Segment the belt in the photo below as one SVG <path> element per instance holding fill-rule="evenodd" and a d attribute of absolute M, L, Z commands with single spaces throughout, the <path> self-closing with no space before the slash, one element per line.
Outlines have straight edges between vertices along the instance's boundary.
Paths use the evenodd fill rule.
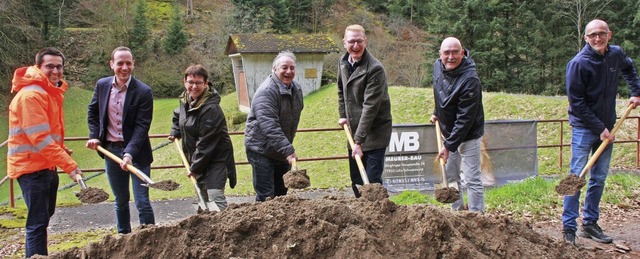
<path fill-rule="evenodd" d="M 125 147 L 125 143 L 122 141 L 115 142 L 107 141 L 106 140 L 105 146 L 110 147 L 119 148 L 123 148 Z"/>

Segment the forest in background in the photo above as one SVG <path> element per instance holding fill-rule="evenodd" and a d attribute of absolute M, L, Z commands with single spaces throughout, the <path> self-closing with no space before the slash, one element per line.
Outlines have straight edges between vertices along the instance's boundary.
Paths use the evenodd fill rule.
<path fill-rule="evenodd" d="M 9 98 L 10 79 L 15 68 L 33 63 L 33 54 L 43 46 L 57 46 L 68 56 L 64 74 L 71 85 L 91 89 L 97 78 L 112 74 L 107 65 L 112 49 L 120 45 L 131 46 L 136 60 L 135 76 L 151 85 L 157 97 L 175 97 L 181 90 L 182 71 L 190 64 L 201 63 L 210 70 L 210 80 L 220 92 L 234 91 L 230 60 L 223 53 L 230 33 L 322 33 L 330 35 L 340 47 L 344 26 L 358 22 L 367 29 L 370 50 L 386 66 L 390 84 L 414 87 L 430 86 L 432 66 L 441 40 L 449 36 L 458 37 L 477 63 L 481 80 L 486 91 L 550 95 L 564 95 L 564 72 L 566 63 L 584 45 L 583 30 L 586 23 L 595 18 L 607 20 L 613 33 L 612 44 L 620 45 L 636 61 L 640 59 L 638 27 L 640 20 L 640 1 L 622 0 L 593 1 L 585 0 L 482 1 L 472 0 L 246 0 L 214 0 L 210 1 L 177 0 L 3 0 L 0 4 L 0 82 L 5 100 Z M 338 52 L 325 57 L 324 82 L 334 81 L 337 68 Z M 628 91 L 627 87 L 619 87 L 620 93 L 624 96 Z"/>

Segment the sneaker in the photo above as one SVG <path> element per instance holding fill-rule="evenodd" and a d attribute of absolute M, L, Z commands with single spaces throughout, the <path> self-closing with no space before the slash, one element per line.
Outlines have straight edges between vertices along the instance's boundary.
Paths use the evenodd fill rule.
<path fill-rule="evenodd" d="M 602 229 L 601 229 L 597 223 L 594 223 L 590 224 L 583 224 L 582 226 L 582 230 L 580 233 L 580 237 L 589 238 L 601 243 L 612 243 L 612 238 L 603 233 Z"/>
<path fill-rule="evenodd" d="M 576 231 L 572 229 L 563 229 L 563 234 L 565 242 L 568 243 L 572 244 L 575 247 L 577 247 L 576 240 L 576 235 L 575 233 Z"/>

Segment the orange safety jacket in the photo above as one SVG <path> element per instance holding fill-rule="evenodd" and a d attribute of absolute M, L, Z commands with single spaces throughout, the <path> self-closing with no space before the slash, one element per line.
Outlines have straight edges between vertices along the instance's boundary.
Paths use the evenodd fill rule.
<path fill-rule="evenodd" d="M 16 179 L 23 175 L 33 173 L 45 169 L 58 167 L 69 173 L 77 168 L 77 164 L 65 150 L 64 141 L 64 129 L 63 94 L 68 88 L 66 81 L 62 80 L 59 87 L 52 85 L 46 75 L 36 66 L 17 68 L 12 81 L 12 92 L 18 92 L 9 105 L 9 129 L 7 163 L 7 174 L 12 179 Z"/>

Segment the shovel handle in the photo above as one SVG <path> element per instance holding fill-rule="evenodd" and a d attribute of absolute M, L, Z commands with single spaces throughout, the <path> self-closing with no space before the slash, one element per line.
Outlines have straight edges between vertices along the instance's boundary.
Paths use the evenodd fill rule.
<path fill-rule="evenodd" d="M 292 159 L 291 164 L 291 171 L 297 171 L 297 159 L 293 158 L 295 159 Z"/>
<path fill-rule="evenodd" d="M 149 184 L 154 184 L 154 183 L 148 176 L 143 173 L 138 169 L 132 165 L 131 164 L 127 164 L 126 166 L 128 170 L 146 183 Z M 121 164 L 123 160 L 109 151 L 105 149 L 101 146 L 97 146 L 97 150 L 114 161 L 119 164 Z"/>
<path fill-rule="evenodd" d="M 442 135 L 439 120 L 435 120 L 435 124 L 438 150 L 438 155 L 443 146 Z M 448 182 L 447 180 L 445 168 L 446 161 L 441 157 L 439 157 L 439 161 L 440 167 L 442 174 L 442 178 L 443 184 L 446 188 L 448 186 Z"/>
<path fill-rule="evenodd" d="M 611 139 L 605 139 L 591 157 L 581 172 L 579 176 L 579 177 L 584 178 L 586 174 L 595 163 L 598 158 L 611 141 L 609 140 Z M 614 127 L 610 133 L 611 136 L 614 136 L 617 131 L 621 126 L 633 108 L 634 108 L 632 104 L 628 106 L 628 107 L 625 111 L 621 117 L 616 123 Z"/>
<path fill-rule="evenodd" d="M 87 186 L 84 181 L 81 175 L 77 174 L 76 175 L 75 177 L 77 182 L 81 187 L 83 189 L 87 189 Z"/>
<path fill-rule="evenodd" d="M 364 184 L 368 184 L 370 183 L 360 156 L 359 155 L 355 155 L 355 159 L 362 179 Z M 345 123 L 344 125 L 343 123 L 343 128 L 346 134 L 350 146 L 353 150 L 355 147 L 355 143 L 348 125 Z"/>
<path fill-rule="evenodd" d="M 181 139 L 176 138 L 173 142 L 174 142 L 182 161 L 188 176 L 191 182 L 194 187 L 195 191 L 200 202 L 204 208 L 200 208 L 208 211 L 209 209 L 207 203 L 202 195 L 201 190 L 198 185 L 196 178 L 191 174 L 189 161 L 188 160 L 182 149 Z M 218 212 L 220 210 L 219 209 L 216 204 L 216 208 Z"/>

